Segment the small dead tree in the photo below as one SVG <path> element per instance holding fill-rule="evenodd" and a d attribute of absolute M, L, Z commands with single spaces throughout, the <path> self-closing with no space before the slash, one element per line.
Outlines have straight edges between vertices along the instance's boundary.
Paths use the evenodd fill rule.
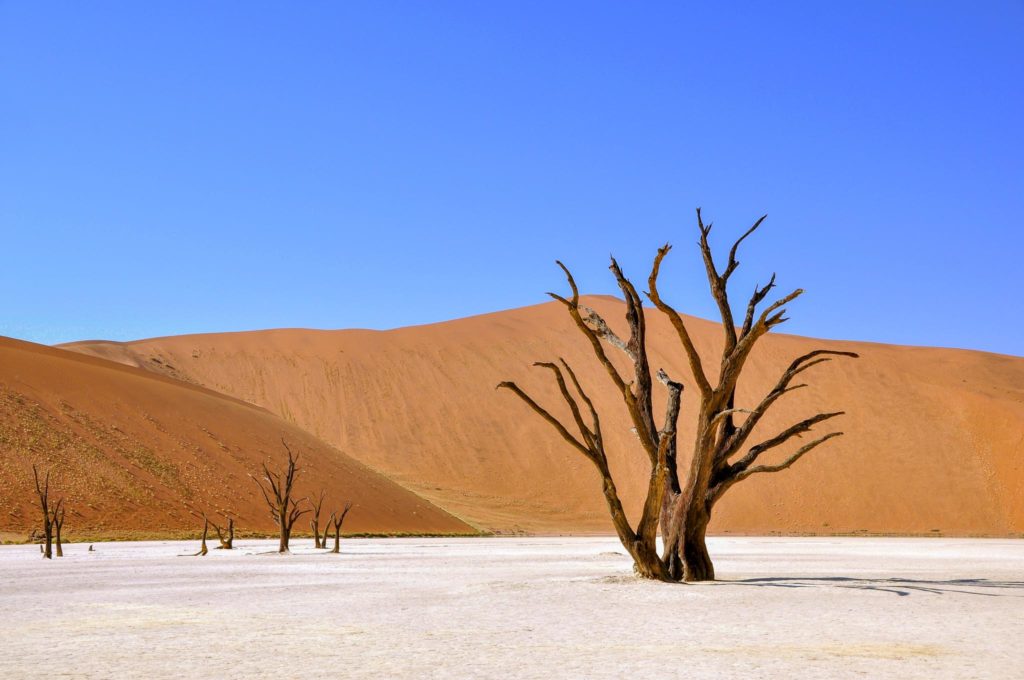
<path fill-rule="evenodd" d="M 298 500 L 292 498 L 295 477 L 298 471 L 297 464 L 298 457 L 294 455 L 282 437 L 282 443 L 288 454 L 286 467 L 283 473 L 271 472 L 264 462 L 263 466 L 263 480 L 250 475 L 260 488 L 271 515 L 280 530 L 279 553 L 289 553 L 289 543 L 293 525 L 298 518 L 311 510 L 299 506 L 308 499 L 304 497 Z"/>
<path fill-rule="evenodd" d="M 39 502 L 43 523 L 43 555 L 45 559 L 52 559 L 53 555 L 53 512 L 54 508 L 51 506 L 49 494 L 49 482 L 50 474 L 49 469 L 46 473 L 42 485 L 40 481 L 37 467 L 34 463 L 32 467 L 35 485 L 35 489 Z"/>
<path fill-rule="evenodd" d="M 217 534 L 220 545 L 216 548 L 229 550 L 233 549 L 234 529 L 234 522 L 232 517 L 225 515 L 227 522 L 226 530 L 223 530 L 218 524 L 211 522 Z"/>
<path fill-rule="evenodd" d="M 645 310 L 639 293 L 612 258 L 610 268 L 625 299 L 629 339 L 622 340 L 596 311 L 580 306 L 579 291 L 570 270 L 558 261 L 571 289 L 571 297 L 548 293 L 563 305 L 623 399 L 634 430 L 651 465 L 647 493 L 640 519 L 635 528 L 626 517 L 607 460 L 599 416 L 570 366 L 561 358 L 558 364 L 541 362 L 534 365 L 550 370 L 573 419 L 568 427 L 511 381 L 497 385 L 513 392 L 597 467 L 616 532 L 633 559 L 635 572 L 644 577 L 668 581 L 714 580 L 714 569 L 706 545 L 706 532 L 714 504 L 736 483 L 756 473 L 771 473 L 787 469 L 808 452 L 843 432 L 831 432 L 800 447 L 779 463 L 760 464 L 760 456 L 810 431 L 815 425 L 838 416 L 843 412 L 820 413 L 797 423 L 749 448 L 746 443 L 763 415 L 781 396 L 806 385 L 791 383 L 798 374 L 835 356 L 856 357 L 854 352 L 817 349 L 794 359 L 772 388 L 752 409 L 736 407 L 735 398 L 739 376 L 757 340 L 786 320 L 784 307 L 804 292 L 800 288 L 757 311 L 775 285 L 775 276 L 762 288 L 756 288 L 746 306 L 742 324 L 737 328 L 727 291 L 728 280 L 740 264 L 736 258 L 739 245 L 763 223 L 763 216 L 732 245 L 724 270 L 717 269 L 708 240 L 712 225 L 705 225 L 698 208 L 699 245 L 711 293 L 721 314 L 724 336 L 718 379 L 712 385 L 683 318 L 659 294 L 657 282 L 662 262 L 672 247 L 666 244 L 657 252 L 649 278 L 647 297 L 670 322 L 683 349 L 699 397 L 692 457 L 684 485 L 680 481 L 677 463 L 677 424 L 683 385 L 659 369 L 655 377 L 667 389 L 666 411 L 659 428 L 653 414 L 653 377 L 647 354 Z M 607 355 L 605 345 L 625 353 L 631 364 L 632 376 L 624 376 Z M 655 541 L 660 528 L 664 552 L 658 555 Z M 585 420 L 580 402 L 586 407 L 590 421 Z"/>
<path fill-rule="evenodd" d="M 333 518 L 334 512 L 332 515 L 327 521 L 324 526 L 323 533 L 321 539 L 321 545 L 323 549 L 327 549 L 329 533 L 332 525 Z"/>
<path fill-rule="evenodd" d="M 352 501 L 347 501 L 341 513 L 332 512 L 328 524 L 334 528 L 334 544 L 331 553 L 337 554 L 340 553 L 340 538 L 341 528 L 346 516 L 352 507 Z M 326 532 L 325 528 L 324 547 L 327 548 Z"/>
<path fill-rule="evenodd" d="M 203 518 L 204 522 L 200 550 L 192 556 L 206 556 L 208 552 L 207 539 L 208 535 L 209 521 L 204 514 Z"/>
<path fill-rule="evenodd" d="M 312 507 L 310 526 L 314 537 L 315 549 L 326 548 L 326 541 L 322 542 L 319 530 L 321 509 L 326 495 L 325 490 L 321 490 L 316 500 L 310 499 L 310 504 Z"/>
<path fill-rule="evenodd" d="M 65 520 L 65 508 L 64 499 L 62 498 L 57 501 L 52 512 L 52 521 L 55 553 L 56 557 L 63 557 L 62 540 L 62 530 Z"/>

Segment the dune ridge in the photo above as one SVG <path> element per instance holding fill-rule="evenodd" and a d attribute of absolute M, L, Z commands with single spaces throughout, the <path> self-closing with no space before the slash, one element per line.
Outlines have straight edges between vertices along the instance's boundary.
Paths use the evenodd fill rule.
<path fill-rule="evenodd" d="M 530 367 L 533 361 L 565 357 L 576 369 L 601 412 L 614 468 L 629 511 L 637 513 L 647 460 L 638 451 L 623 408 L 585 342 L 559 305 L 550 303 L 446 322 L 387 331 L 290 329 L 165 337 L 124 343 L 96 341 L 69 344 L 66 348 L 198 385 L 262 407 L 353 456 L 438 505 L 483 528 L 500 531 L 603 533 L 610 530 L 596 472 L 511 395 L 494 391 L 497 382 L 512 378 L 561 415 L 560 399 L 544 373 Z M 793 357 L 818 347 L 857 351 L 860 360 L 835 360 L 807 373 L 809 387 L 782 398 L 757 428 L 752 444 L 819 410 L 843 410 L 848 414 L 832 422 L 846 433 L 781 474 L 755 476 L 741 483 L 718 505 L 711 529 L 715 533 L 899 534 L 1007 536 L 1024 534 L 1024 358 L 969 351 L 813 339 L 772 333 L 755 350 L 739 387 L 738 406 L 755 404 Z M 672 328 L 658 313 L 648 314 L 652 362 L 693 388 Z M 718 324 L 690 317 L 691 331 L 710 371 L 722 332 Z M 623 304 L 612 297 L 596 296 L 585 299 L 620 330 Z M 684 391 L 681 424 L 685 456 L 695 400 Z"/>
<path fill-rule="evenodd" d="M 266 459 L 272 470 L 280 466 L 284 453 L 282 438 L 300 455 L 300 474 L 296 486 L 300 496 L 327 489 L 329 506 L 350 498 L 356 505 L 345 525 L 348 532 L 471 533 L 473 528 L 336 449 L 264 409 L 241 400 L 155 373 L 68 351 L 0 337 L 0 505 L 5 513 L 0 519 L 0 531 L 21 539 L 38 523 L 30 465 L 53 469 L 52 492 L 67 498 L 66 537 L 173 536 L 196 531 L 200 522 L 189 512 L 230 512 L 243 531 L 273 532 L 275 528 L 257 488 L 250 477 Z"/>

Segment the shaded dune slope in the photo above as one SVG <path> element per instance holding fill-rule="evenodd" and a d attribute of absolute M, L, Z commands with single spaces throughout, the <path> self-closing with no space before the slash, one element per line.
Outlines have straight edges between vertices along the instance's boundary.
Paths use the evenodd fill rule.
<path fill-rule="evenodd" d="M 562 355 L 574 366 L 599 409 L 628 511 L 638 512 L 647 462 L 630 432 L 626 414 L 608 379 L 560 306 L 551 303 L 448 322 L 383 332 L 286 330 L 166 337 L 127 343 L 91 342 L 72 344 L 69 348 L 202 385 L 268 409 L 480 527 L 505 531 L 609 531 L 597 473 L 510 393 L 494 391 L 497 382 L 512 378 L 560 416 L 568 415 L 546 373 L 529 365 Z M 857 351 L 862 359 L 832 361 L 806 374 L 810 387 L 783 397 L 757 428 L 752 444 L 819 410 L 844 410 L 848 415 L 831 422 L 847 433 L 780 474 L 755 476 L 739 484 L 718 504 L 711 531 L 722 533 L 882 533 L 1004 535 L 1024 533 L 1024 359 L 978 352 L 824 341 L 772 333 L 755 350 L 739 388 L 738 407 L 756 404 L 793 357 L 820 346 Z M 681 422 L 683 440 L 691 436 L 696 399 L 674 331 L 658 313 L 648 315 L 652 362 L 687 384 Z M 689 319 L 696 342 L 711 373 L 718 363 L 711 358 L 721 340 L 721 327 L 705 320 Z M 623 304 L 612 298 L 587 298 L 620 331 Z M 782 458 L 790 449 L 781 449 L 771 459 Z"/>
<path fill-rule="evenodd" d="M 52 494 L 66 496 L 68 508 L 66 528 L 71 535 L 173 535 L 183 530 L 196 531 L 197 519 L 188 512 L 231 512 L 242 530 L 274 531 L 274 527 L 255 483 L 247 476 L 267 460 L 273 470 L 280 467 L 284 453 L 282 437 L 300 457 L 299 496 L 326 488 L 329 506 L 350 498 L 356 505 L 345 525 L 348 532 L 466 532 L 472 529 L 449 514 L 268 411 L 225 395 L 149 372 L 75 353 L 0 337 L 0 530 L 21 533 L 38 524 L 30 465 L 53 468 Z M 305 517 L 296 528 L 306 530 Z"/>

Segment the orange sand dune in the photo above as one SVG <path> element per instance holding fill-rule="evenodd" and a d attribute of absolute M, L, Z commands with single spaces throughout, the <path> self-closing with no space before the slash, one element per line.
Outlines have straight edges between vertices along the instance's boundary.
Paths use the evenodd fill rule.
<path fill-rule="evenodd" d="M 637 510 L 647 462 L 629 431 L 626 415 L 607 378 L 561 307 L 552 303 L 448 322 L 384 332 L 289 330 L 166 337 L 129 343 L 82 342 L 68 347 L 182 379 L 260 405 L 482 528 L 555 532 L 610 530 L 595 471 L 509 393 L 493 389 L 500 380 L 514 379 L 544 403 L 558 408 L 560 401 L 545 372 L 529 367 L 533 361 L 563 356 L 575 366 L 585 387 L 596 397 L 628 507 Z M 784 473 L 754 476 L 733 489 L 717 507 L 714 532 L 898 533 L 1007 535 L 1024 533 L 1024 359 L 978 352 L 825 341 L 770 334 L 755 351 L 739 391 L 738 406 L 754 404 L 793 357 L 819 346 L 859 351 L 860 360 L 837 360 L 813 369 L 807 377 L 812 386 L 784 397 L 754 435 L 766 436 L 819 410 L 844 410 L 849 414 L 835 421 L 848 435 L 818 450 Z M 674 333 L 659 313 L 650 313 L 652 360 L 691 386 Z M 692 329 L 709 368 L 721 335 L 720 325 L 691 318 Z M 621 329 L 622 302 L 599 296 L 588 301 Z M 683 432 L 689 434 L 695 406 L 694 390 L 684 393 Z"/>
<path fill-rule="evenodd" d="M 152 373 L 75 353 L 0 337 L 0 509 L 0 531 L 21 533 L 38 524 L 30 465 L 53 468 L 52 493 L 66 497 L 68 510 L 66 529 L 70 535 L 173 534 L 183 529 L 196 530 L 197 522 L 186 506 L 205 513 L 231 512 L 242 530 L 272 531 L 274 527 L 255 483 L 247 477 L 266 459 L 277 469 L 283 456 L 282 436 L 300 457 L 299 492 L 304 496 L 325 487 L 329 495 L 325 506 L 338 507 L 345 498 L 356 502 L 344 528 L 354 532 L 469 532 L 470 527 L 346 455 L 265 410 L 226 396 Z"/>

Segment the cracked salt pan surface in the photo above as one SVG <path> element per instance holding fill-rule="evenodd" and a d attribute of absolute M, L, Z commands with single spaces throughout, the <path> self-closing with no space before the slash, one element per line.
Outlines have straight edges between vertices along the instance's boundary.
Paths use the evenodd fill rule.
<path fill-rule="evenodd" d="M 975 539 L 818 538 L 716 538 L 709 541 L 721 582 L 696 585 L 665 585 L 636 580 L 615 538 L 348 539 L 341 555 L 330 555 L 296 540 L 293 555 L 276 556 L 273 541 L 239 541 L 235 552 L 214 550 L 205 558 L 181 556 L 196 549 L 195 543 L 145 542 L 67 546 L 65 558 L 43 563 L 35 546 L 0 546 L 0 677 L 202 677 L 215 678 L 630 677 L 1021 677 L 1024 664 L 1024 541 Z"/>

